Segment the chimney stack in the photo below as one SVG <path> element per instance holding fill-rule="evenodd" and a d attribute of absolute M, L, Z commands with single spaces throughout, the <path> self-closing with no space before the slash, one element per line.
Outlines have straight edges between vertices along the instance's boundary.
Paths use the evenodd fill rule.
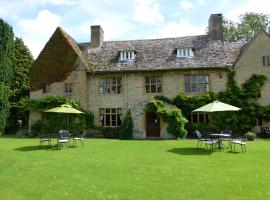
<path fill-rule="evenodd" d="M 211 40 L 219 40 L 223 41 L 223 19 L 222 14 L 211 14 L 211 15 L 208 22 L 208 35 Z"/>
<path fill-rule="evenodd" d="M 91 26 L 91 48 L 96 48 L 101 46 L 103 42 L 104 38 L 104 34 L 103 30 L 100 25 L 93 25 L 95 26 Z"/>

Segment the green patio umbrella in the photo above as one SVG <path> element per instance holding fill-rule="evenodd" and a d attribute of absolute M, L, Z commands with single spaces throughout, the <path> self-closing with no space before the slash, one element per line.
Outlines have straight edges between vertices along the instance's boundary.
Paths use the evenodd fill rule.
<path fill-rule="evenodd" d="M 44 111 L 45 112 L 61 113 L 72 114 L 82 114 L 83 112 L 78 110 L 67 104 L 64 104 L 59 107 L 57 107 Z"/>
<path fill-rule="evenodd" d="M 223 103 L 219 101 L 213 101 L 213 102 L 203 106 L 199 108 L 192 111 L 193 112 L 199 112 L 210 113 L 214 112 L 229 111 L 238 111 L 242 109 L 225 103 Z"/>

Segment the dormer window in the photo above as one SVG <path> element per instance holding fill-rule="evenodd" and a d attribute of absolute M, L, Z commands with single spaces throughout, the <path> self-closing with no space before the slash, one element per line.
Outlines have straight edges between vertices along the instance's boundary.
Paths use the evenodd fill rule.
<path fill-rule="evenodd" d="M 177 57 L 181 57 L 186 58 L 193 57 L 194 55 L 192 49 L 193 48 L 180 48 L 178 49 L 177 50 Z"/>
<path fill-rule="evenodd" d="M 120 59 L 119 57 L 120 61 L 133 60 L 134 60 L 135 56 L 134 51 L 121 51 L 120 54 Z"/>

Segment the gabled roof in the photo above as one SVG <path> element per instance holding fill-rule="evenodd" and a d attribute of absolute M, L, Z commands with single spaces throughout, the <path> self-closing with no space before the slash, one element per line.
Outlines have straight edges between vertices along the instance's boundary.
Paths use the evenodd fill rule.
<path fill-rule="evenodd" d="M 75 70 L 79 61 L 83 62 L 87 69 L 88 62 L 84 53 L 78 46 L 75 40 L 68 35 L 62 28 L 58 27 L 53 34 L 49 40 L 46 44 L 42 51 L 31 67 L 30 72 L 31 91 L 41 90 L 45 84 L 49 84 L 55 82 L 60 82 L 66 79 L 66 78 L 71 72 Z"/>
<path fill-rule="evenodd" d="M 240 43 L 223 43 L 220 41 L 210 41 L 207 35 L 200 35 L 194 36 L 172 38 L 140 40 L 118 41 L 107 41 L 103 42 L 102 46 L 97 48 L 91 48 L 89 43 L 79 43 L 80 48 L 86 50 L 88 53 L 92 68 L 87 68 L 97 73 L 138 71 L 169 70 L 186 69 L 203 68 L 229 68 L 233 66 L 241 50 L 242 44 Z M 176 57 L 176 48 L 192 48 L 194 51 L 194 58 L 180 58 Z M 135 51 L 136 56 L 134 61 L 119 62 L 119 52 L 130 50 Z"/>

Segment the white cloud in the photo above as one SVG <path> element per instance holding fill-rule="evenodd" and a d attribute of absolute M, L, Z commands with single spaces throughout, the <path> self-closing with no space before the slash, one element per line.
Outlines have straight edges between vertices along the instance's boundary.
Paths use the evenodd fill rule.
<path fill-rule="evenodd" d="M 185 10 L 189 10 L 193 8 L 194 7 L 192 3 L 187 0 L 182 0 L 184 1 L 180 1 L 180 7 Z"/>
<path fill-rule="evenodd" d="M 233 9 L 226 14 L 225 17 L 231 20 L 236 22 L 239 21 L 239 16 L 247 12 L 255 12 L 260 13 L 269 14 L 270 2 L 269 0 L 245 0 L 247 1 L 240 6 Z"/>
<path fill-rule="evenodd" d="M 19 31 L 19 33 L 16 33 L 17 36 L 22 37 L 26 45 L 28 46 L 32 53 L 35 58 L 36 58 L 56 28 L 59 24 L 60 20 L 59 16 L 53 13 L 48 10 L 41 10 L 38 14 L 38 16 L 34 19 L 27 19 L 19 20 L 16 25 L 16 27 Z"/>
<path fill-rule="evenodd" d="M 188 20 L 181 20 L 180 22 L 174 21 L 171 22 L 167 24 L 162 27 L 161 28 L 156 35 L 153 36 L 157 38 L 175 37 L 188 36 L 192 35 L 196 35 L 205 34 L 205 26 L 200 26 L 191 24 Z"/>
<path fill-rule="evenodd" d="M 206 3 L 205 0 L 198 0 L 198 3 L 202 5 L 204 5 Z"/>
<path fill-rule="evenodd" d="M 159 22 L 163 22 L 164 20 L 164 16 L 161 14 L 160 9 L 160 5 L 154 0 L 136 0 L 135 3 L 135 12 L 133 18 L 134 21 L 143 22 L 141 23 L 148 24 L 156 24 Z"/>
<path fill-rule="evenodd" d="M 43 0 L 40 2 L 45 3 L 50 3 L 56 5 L 74 5 L 75 4 L 75 0 Z"/>

